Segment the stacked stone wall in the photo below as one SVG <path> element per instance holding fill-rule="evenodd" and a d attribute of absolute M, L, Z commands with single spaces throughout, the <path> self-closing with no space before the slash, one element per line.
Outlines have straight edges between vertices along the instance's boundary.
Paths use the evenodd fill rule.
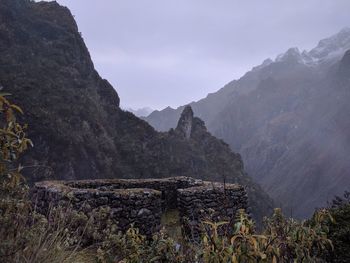
<path fill-rule="evenodd" d="M 235 184 L 227 184 L 213 183 L 186 177 L 174 177 L 162 179 L 119 179 L 68 181 L 47 181 L 36 183 L 33 189 L 32 196 L 38 210 L 44 212 L 50 207 L 71 205 L 73 209 L 81 211 L 88 216 L 95 210 L 99 208 L 107 207 L 110 212 L 109 218 L 116 222 L 120 230 L 125 231 L 133 224 L 140 229 L 140 232 L 149 236 L 160 228 L 162 214 L 166 209 L 179 209 L 180 219 L 186 234 L 198 235 L 200 222 L 206 215 L 211 214 L 213 220 L 219 220 L 223 218 L 233 217 L 237 209 L 247 208 L 247 196 L 243 187 Z"/>
<path fill-rule="evenodd" d="M 185 189 L 178 189 L 178 205 L 181 221 L 186 233 L 195 239 L 198 239 L 202 227 L 201 222 L 208 220 L 217 222 L 220 221 L 224 221 L 229 223 L 233 220 L 238 209 L 246 209 L 248 199 L 244 188 L 241 186 L 233 184 L 229 184 L 225 185 L 217 183 L 211 183 L 206 182 L 201 186 L 193 187 Z"/>

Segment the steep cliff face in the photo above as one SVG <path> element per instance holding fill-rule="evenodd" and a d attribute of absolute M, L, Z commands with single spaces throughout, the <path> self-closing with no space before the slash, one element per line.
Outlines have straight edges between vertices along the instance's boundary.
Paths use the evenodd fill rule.
<path fill-rule="evenodd" d="M 350 101 L 350 65 L 349 58 L 350 40 L 350 29 L 344 29 L 337 34 L 321 41 L 311 52 L 301 52 L 296 48 L 292 48 L 274 60 L 267 60 L 261 65 L 254 68 L 240 79 L 230 83 L 216 93 L 208 95 L 207 98 L 191 104 L 194 113 L 205 121 L 209 131 L 229 144 L 231 148 L 241 153 L 249 175 L 262 184 L 266 191 L 277 201 L 277 205 L 286 208 L 296 216 L 302 217 L 309 216 L 316 207 L 324 205 L 336 194 L 341 194 L 349 185 L 350 128 L 348 114 L 350 109 L 346 101 Z M 173 110 L 167 109 L 153 113 L 146 118 L 154 127 L 160 130 L 176 126 L 174 119 L 178 118 L 183 107 Z"/>
<path fill-rule="evenodd" d="M 111 156 L 117 154 L 117 159 L 122 159 L 118 154 L 112 132 L 118 130 L 116 123 L 110 119 L 121 120 L 118 95 L 106 80 L 101 79 L 94 68 L 87 50 L 78 31 L 76 24 L 68 9 L 61 7 L 55 2 L 35 4 L 29 1 L 11 0 L 2 0 L 0 4 L 0 45 L 1 61 L 0 80 L 4 90 L 13 94 L 12 100 L 23 107 L 26 113 L 24 120 L 29 123 L 30 137 L 34 139 L 35 147 L 25 161 L 36 168 L 32 171 L 35 180 L 52 175 L 63 178 L 72 178 L 103 174 L 111 174 L 113 169 L 117 174 L 121 169 L 120 165 L 111 162 Z M 148 129 L 153 132 L 152 128 Z"/>
<path fill-rule="evenodd" d="M 267 212 L 271 206 L 271 200 L 245 173 L 240 155 L 232 152 L 226 144 L 212 136 L 207 132 L 203 121 L 193 116 L 192 109 L 188 107 L 179 123 L 178 129 L 165 133 L 156 132 L 149 124 L 130 113 L 120 109 L 118 95 L 111 85 L 99 76 L 95 70 L 88 51 L 79 32 L 76 24 L 68 9 L 60 6 L 55 2 L 35 2 L 23 0 L 0 0 L 0 83 L 4 90 L 13 94 L 11 100 L 22 107 L 26 114 L 21 119 L 29 124 L 29 137 L 33 140 L 35 147 L 31 149 L 22 161 L 25 174 L 30 181 L 36 181 L 48 178 L 61 179 L 108 178 L 155 178 L 175 176 L 188 176 L 205 179 L 240 183 L 247 187 L 254 213 L 258 216 Z"/>

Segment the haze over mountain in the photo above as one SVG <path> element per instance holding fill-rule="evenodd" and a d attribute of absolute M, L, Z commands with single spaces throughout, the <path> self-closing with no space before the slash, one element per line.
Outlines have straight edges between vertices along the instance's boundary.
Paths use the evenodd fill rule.
<path fill-rule="evenodd" d="M 133 113 L 135 116 L 140 117 L 145 117 L 147 116 L 154 111 L 154 110 L 149 107 L 145 107 L 137 109 L 135 109 L 128 107 L 120 107 L 128 111 Z"/>
<path fill-rule="evenodd" d="M 323 205 L 336 194 L 341 194 L 350 185 L 350 105 L 350 51 L 350 28 L 345 28 L 338 33 L 320 41 L 316 47 L 309 51 L 300 52 L 297 48 L 291 48 L 273 60 L 267 59 L 260 65 L 255 67 L 238 80 L 234 80 L 216 92 L 199 101 L 190 103 L 194 113 L 205 121 L 210 132 L 227 142 L 233 150 L 241 153 L 249 175 L 261 183 L 267 192 L 284 207 L 296 216 L 303 217 L 310 215 L 315 207 Z M 167 108 L 161 111 L 155 111 L 146 118 L 149 123 L 162 132 L 174 126 L 184 106 L 175 109 Z"/>

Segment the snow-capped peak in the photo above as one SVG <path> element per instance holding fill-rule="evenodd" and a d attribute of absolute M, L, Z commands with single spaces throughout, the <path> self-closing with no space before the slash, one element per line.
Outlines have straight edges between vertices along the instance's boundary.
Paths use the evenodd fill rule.
<path fill-rule="evenodd" d="M 309 53 L 310 56 L 314 58 L 321 59 L 325 59 L 330 56 L 333 56 L 340 53 L 344 54 L 346 50 L 350 49 L 350 28 L 344 28 L 338 33 L 328 38 L 321 40 L 318 44 L 316 48 L 312 49 Z"/>
<path fill-rule="evenodd" d="M 301 64 L 310 65 L 315 65 L 335 59 L 340 58 L 350 47 L 350 28 L 344 28 L 338 33 L 328 38 L 321 40 L 316 47 L 309 51 L 309 52 L 304 50 L 301 54 L 298 48 L 291 48 L 286 52 L 277 56 L 275 62 L 289 61 L 293 61 Z"/>

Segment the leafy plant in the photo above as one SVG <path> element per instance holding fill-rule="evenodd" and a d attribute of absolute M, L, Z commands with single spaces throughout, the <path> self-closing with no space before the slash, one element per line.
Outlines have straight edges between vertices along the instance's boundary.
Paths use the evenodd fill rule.
<path fill-rule="evenodd" d="M 314 216 L 313 224 L 309 225 L 305 222 L 298 222 L 292 219 L 286 219 L 282 214 L 280 209 L 275 209 L 273 216 L 265 219 L 265 228 L 260 235 L 255 233 L 254 223 L 243 210 L 240 210 L 237 218 L 233 235 L 218 235 L 218 228 L 223 225 L 227 224 L 227 222 L 214 223 L 210 222 L 203 222 L 210 227 L 205 233 L 200 251 L 203 261 L 209 263 L 234 262 L 232 263 L 240 262 L 244 263 L 253 262 L 316 262 L 322 259 L 323 250 L 332 250 L 332 243 L 327 237 L 326 229 L 324 225 L 325 220 L 330 218 L 329 213 L 325 210 L 317 211 Z"/>
<path fill-rule="evenodd" d="M 98 262 L 102 263 L 123 262 L 133 263 L 164 262 L 176 263 L 187 262 L 195 262 L 195 254 L 190 245 L 182 247 L 172 239 L 167 236 L 166 232 L 162 230 L 157 233 L 150 239 L 145 236 L 140 234 L 138 228 L 131 227 L 125 234 L 119 233 L 116 235 L 112 235 L 100 245 L 97 251 Z"/>
<path fill-rule="evenodd" d="M 72 221 L 67 211 L 58 208 L 51 211 L 49 219 L 35 212 L 28 197 L 28 187 L 25 182 L 24 178 L 21 174 L 21 165 L 17 164 L 18 158 L 26 151 L 29 146 L 33 146 L 31 140 L 26 137 L 26 131 L 27 125 L 20 125 L 16 120 L 16 113 L 23 114 L 23 111 L 16 105 L 12 104 L 5 98 L 8 94 L 1 93 L 0 98 L 0 207 L 0 261 L 10 263 L 14 262 L 47 263 L 77 262 L 79 253 L 76 253 L 76 247 L 72 246 L 72 238 L 76 236 L 74 232 L 69 231 L 69 227 Z"/>
<path fill-rule="evenodd" d="M 26 132 L 27 125 L 23 125 L 23 126 L 16 122 L 16 117 L 15 112 L 23 114 L 23 111 L 16 105 L 9 102 L 5 97 L 8 94 L 2 93 L 0 96 L 0 126 L 1 124 L 0 133 L 0 182 L 1 198 L 9 199 L 13 197 L 20 198 L 24 197 L 27 191 L 27 186 L 23 183 L 25 179 L 21 176 L 20 172 L 22 168 L 21 165 L 15 166 L 15 163 L 22 153 L 27 149 L 29 145 L 33 145 L 30 139 L 26 138 Z"/>

